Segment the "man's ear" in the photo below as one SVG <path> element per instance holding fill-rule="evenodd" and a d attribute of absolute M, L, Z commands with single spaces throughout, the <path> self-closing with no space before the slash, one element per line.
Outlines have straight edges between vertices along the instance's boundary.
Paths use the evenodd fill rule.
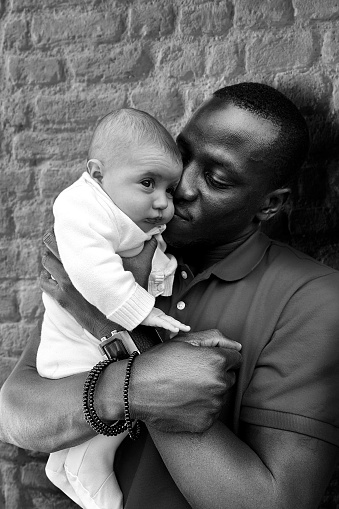
<path fill-rule="evenodd" d="M 90 176 L 100 184 L 102 183 L 103 173 L 103 166 L 101 162 L 99 160 L 95 159 L 89 159 L 87 162 L 87 169 Z"/>
<path fill-rule="evenodd" d="M 262 206 L 256 214 L 256 218 L 260 221 L 266 221 L 275 215 L 279 212 L 286 201 L 291 191 L 291 188 L 282 188 L 274 191 L 268 194 L 265 198 L 264 202 Z"/>

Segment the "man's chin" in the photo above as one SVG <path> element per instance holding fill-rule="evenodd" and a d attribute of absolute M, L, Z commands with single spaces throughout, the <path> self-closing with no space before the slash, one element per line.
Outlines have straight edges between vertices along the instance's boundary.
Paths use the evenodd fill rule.
<path fill-rule="evenodd" d="M 178 249 L 189 246 L 191 242 L 189 228 L 184 229 L 179 226 L 175 226 L 171 221 L 167 226 L 166 230 L 162 234 L 165 241 L 168 245 L 174 248 Z"/>

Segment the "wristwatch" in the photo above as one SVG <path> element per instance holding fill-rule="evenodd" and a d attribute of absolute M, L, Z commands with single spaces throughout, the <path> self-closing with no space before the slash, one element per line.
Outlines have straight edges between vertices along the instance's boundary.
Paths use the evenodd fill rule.
<path fill-rule="evenodd" d="M 100 339 L 99 350 L 104 355 L 109 359 L 113 359 L 118 360 L 128 358 L 131 352 L 135 351 L 140 352 L 132 339 L 131 335 L 125 330 L 119 330 L 113 329 L 109 335 L 105 336 Z"/>

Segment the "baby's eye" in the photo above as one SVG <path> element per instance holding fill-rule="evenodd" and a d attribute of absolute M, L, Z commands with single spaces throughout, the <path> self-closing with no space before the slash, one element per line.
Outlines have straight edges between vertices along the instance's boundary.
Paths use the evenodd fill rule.
<path fill-rule="evenodd" d="M 142 185 L 147 188 L 153 188 L 154 190 L 155 184 L 153 179 L 144 179 L 141 181 L 141 185 Z"/>

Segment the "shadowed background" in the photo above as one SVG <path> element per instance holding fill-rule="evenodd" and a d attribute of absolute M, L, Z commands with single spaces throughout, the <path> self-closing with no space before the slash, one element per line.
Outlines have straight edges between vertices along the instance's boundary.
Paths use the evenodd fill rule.
<path fill-rule="evenodd" d="M 257 81 L 267 83 L 281 90 L 299 106 L 306 117 L 312 133 L 312 150 L 307 164 L 294 186 L 292 198 L 281 215 L 267 230 L 273 237 L 283 240 L 335 268 L 339 268 L 339 148 L 338 137 L 339 85 L 339 3 L 335 0 L 173 0 L 144 1 L 140 0 L 0 0 L 0 84 L 1 120 L 0 235 L 0 385 L 9 374 L 43 311 L 38 281 L 42 235 L 52 222 L 51 207 L 57 194 L 76 179 L 85 169 L 86 150 L 94 124 L 98 118 L 112 109 L 129 106 L 145 110 L 157 117 L 175 136 L 194 111 L 211 92 L 223 86 L 241 81 Z M 22 450 L 0 442 L 0 507 L 7 509 L 68 509 L 76 506 L 50 484 L 44 474 L 45 455 Z M 339 509 L 339 472 L 334 476 L 320 508 Z"/>

